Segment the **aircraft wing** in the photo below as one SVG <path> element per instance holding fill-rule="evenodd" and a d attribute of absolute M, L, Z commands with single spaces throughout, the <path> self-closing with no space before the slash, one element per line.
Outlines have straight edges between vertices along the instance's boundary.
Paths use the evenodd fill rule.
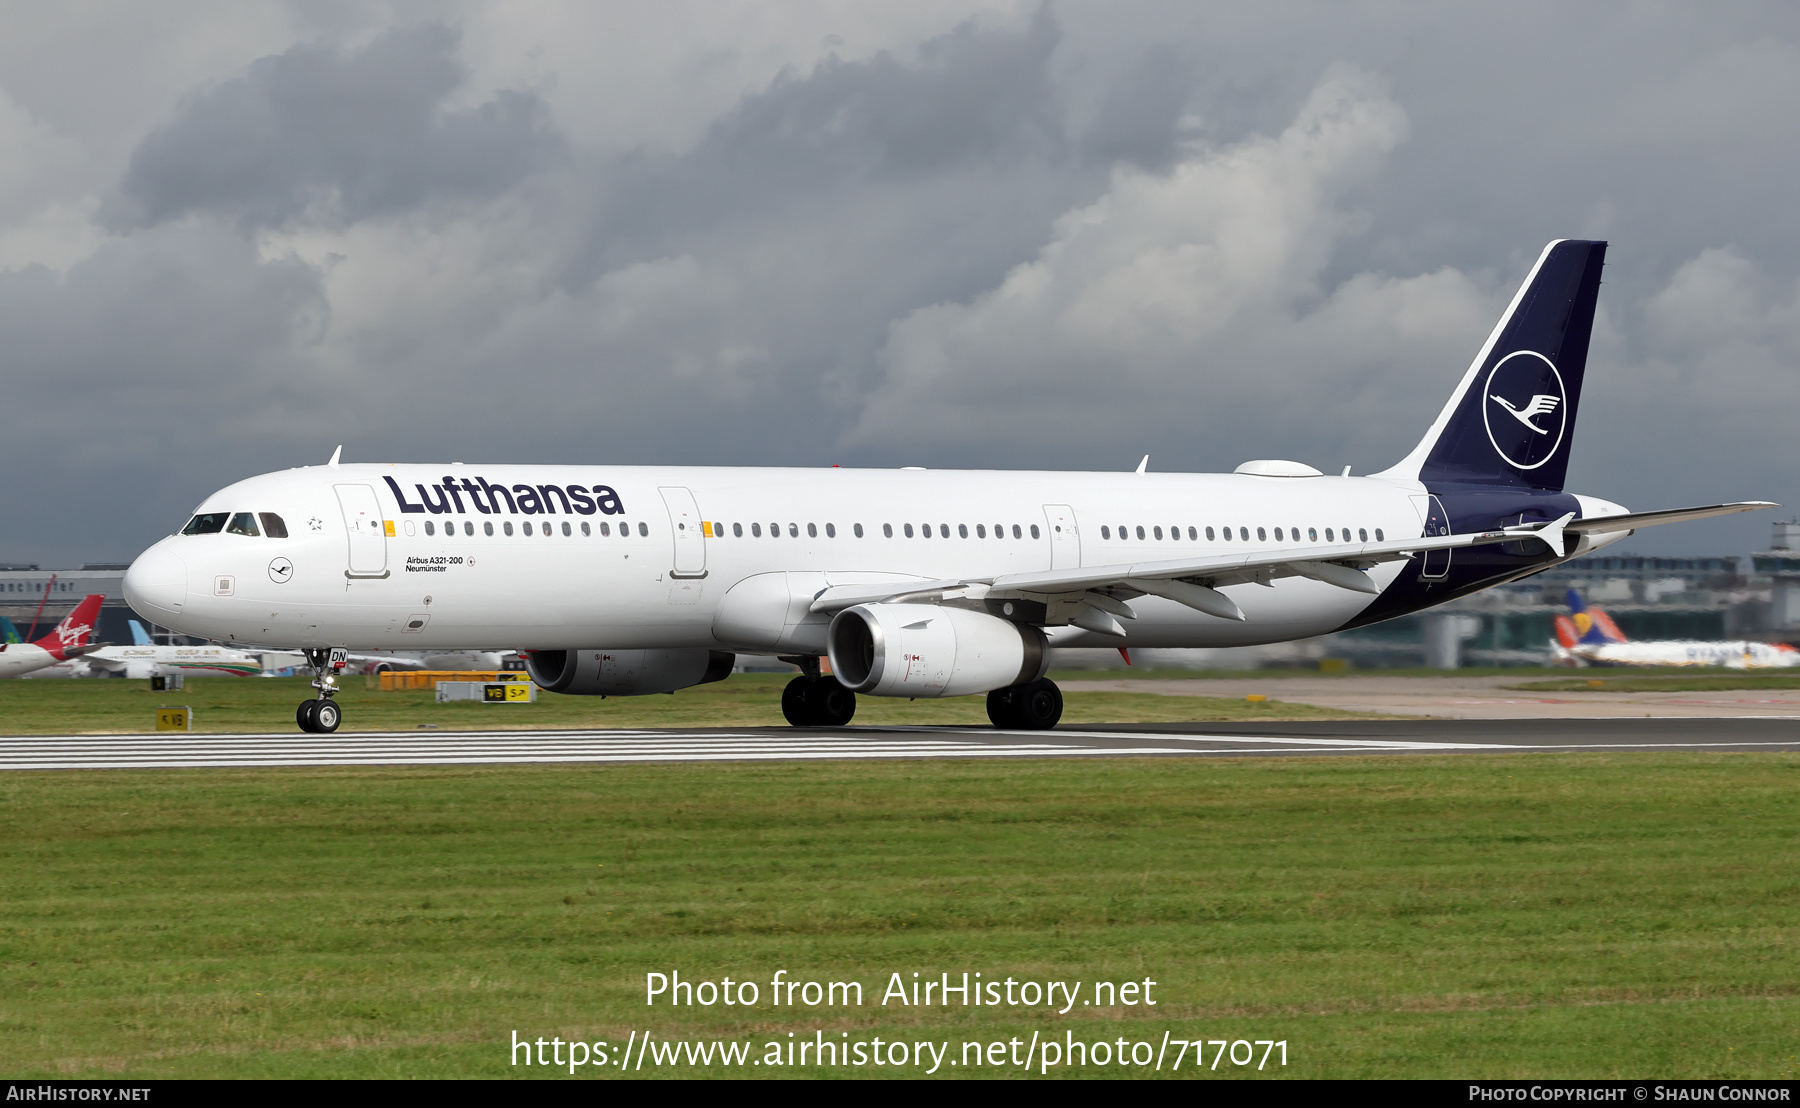
<path fill-rule="evenodd" d="M 1246 583 L 1268 584 L 1279 577 L 1302 576 L 1354 591 L 1376 594 L 1381 588 L 1362 571 L 1381 562 L 1404 560 L 1418 552 L 1541 538 L 1548 543 L 1561 538 L 1553 529 L 1568 518 L 1547 524 L 1471 534 L 1330 546 L 1310 546 L 1162 561 L 1148 561 L 998 575 L 994 577 L 835 586 L 819 592 L 811 606 L 813 612 L 834 612 L 857 604 L 887 601 L 933 602 L 949 599 L 983 599 L 993 596 L 1055 597 L 1075 594 L 1100 611 L 1131 618 L 1133 614 L 1116 594 L 1161 596 L 1220 618 L 1245 619 L 1235 603 L 1216 589 L 1222 586 Z M 1559 540 L 1552 547 L 1562 553 Z"/>
<path fill-rule="evenodd" d="M 1580 533 L 1611 532 L 1706 518 L 1728 514 L 1779 507 L 1775 502 L 1733 502 L 1732 503 L 1620 515 L 1577 519 L 1563 526 L 1565 531 Z"/>

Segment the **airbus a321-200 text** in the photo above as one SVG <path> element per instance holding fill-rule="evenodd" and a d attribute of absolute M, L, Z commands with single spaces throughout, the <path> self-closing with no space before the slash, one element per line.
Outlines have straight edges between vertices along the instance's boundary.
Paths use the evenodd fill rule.
<path fill-rule="evenodd" d="M 1045 676 L 1050 647 L 1225 647 L 1293 640 L 1375 623 L 1523 577 L 1624 538 L 1635 528 L 1769 506 L 1758 501 L 1633 514 L 1614 502 L 1563 491 L 1606 243 L 1563 239 L 1548 245 L 1422 441 L 1393 467 L 1364 477 L 1332 476 L 1295 461 L 1251 461 L 1226 474 L 639 467 L 338 464 L 254 476 L 209 495 L 182 529 L 140 555 L 123 580 L 128 602 L 159 625 L 220 642 L 306 650 L 319 694 L 296 711 L 303 730 L 336 730 L 335 676 L 349 650 L 516 647 L 528 653 L 531 678 L 552 693 L 611 696 L 662 693 L 726 677 L 737 654 L 776 655 L 802 668 L 783 696 L 784 714 L 797 726 L 844 725 L 860 695 L 924 698 L 986 693 L 989 717 L 1001 729 L 1049 729 L 1061 716 L 1061 693 Z"/>

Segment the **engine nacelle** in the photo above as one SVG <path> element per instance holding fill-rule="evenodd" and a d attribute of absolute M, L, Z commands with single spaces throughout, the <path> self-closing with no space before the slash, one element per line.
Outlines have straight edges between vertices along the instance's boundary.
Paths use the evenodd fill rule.
<path fill-rule="evenodd" d="M 853 692 L 884 696 L 925 697 L 959 696 L 1032 681 L 1042 676 L 1048 665 L 1047 641 L 1042 630 L 969 609 L 919 604 L 873 604 L 846 608 L 833 619 L 828 636 L 830 660 L 835 677 Z"/>
<path fill-rule="evenodd" d="M 533 681 L 546 691 L 574 695 L 624 696 L 666 693 L 690 686 L 724 680 L 733 670 L 735 654 L 701 649 L 667 650 L 618 650 L 584 649 L 578 650 L 535 651 L 526 655 L 528 672 Z"/>

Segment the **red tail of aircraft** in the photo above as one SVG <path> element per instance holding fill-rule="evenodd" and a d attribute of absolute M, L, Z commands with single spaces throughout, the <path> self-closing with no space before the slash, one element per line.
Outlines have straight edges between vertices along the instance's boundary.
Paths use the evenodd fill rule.
<path fill-rule="evenodd" d="M 81 648 L 89 645 L 105 594 L 88 594 L 81 603 L 50 632 L 32 644 L 40 647 L 60 661 L 81 654 Z"/>

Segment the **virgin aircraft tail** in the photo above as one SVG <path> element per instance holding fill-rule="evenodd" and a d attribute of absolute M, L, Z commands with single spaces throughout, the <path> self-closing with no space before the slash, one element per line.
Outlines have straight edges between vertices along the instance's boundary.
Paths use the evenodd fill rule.
<path fill-rule="evenodd" d="M 49 633 L 33 643 L 61 660 L 86 653 L 105 594 L 90 594 Z"/>
<path fill-rule="evenodd" d="M 1380 475 L 1424 481 L 1502 485 L 1561 492 L 1564 482 L 1607 243 L 1598 241 L 1558 240 L 1548 245 L 1426 436 L 1404 460 Z"/>

